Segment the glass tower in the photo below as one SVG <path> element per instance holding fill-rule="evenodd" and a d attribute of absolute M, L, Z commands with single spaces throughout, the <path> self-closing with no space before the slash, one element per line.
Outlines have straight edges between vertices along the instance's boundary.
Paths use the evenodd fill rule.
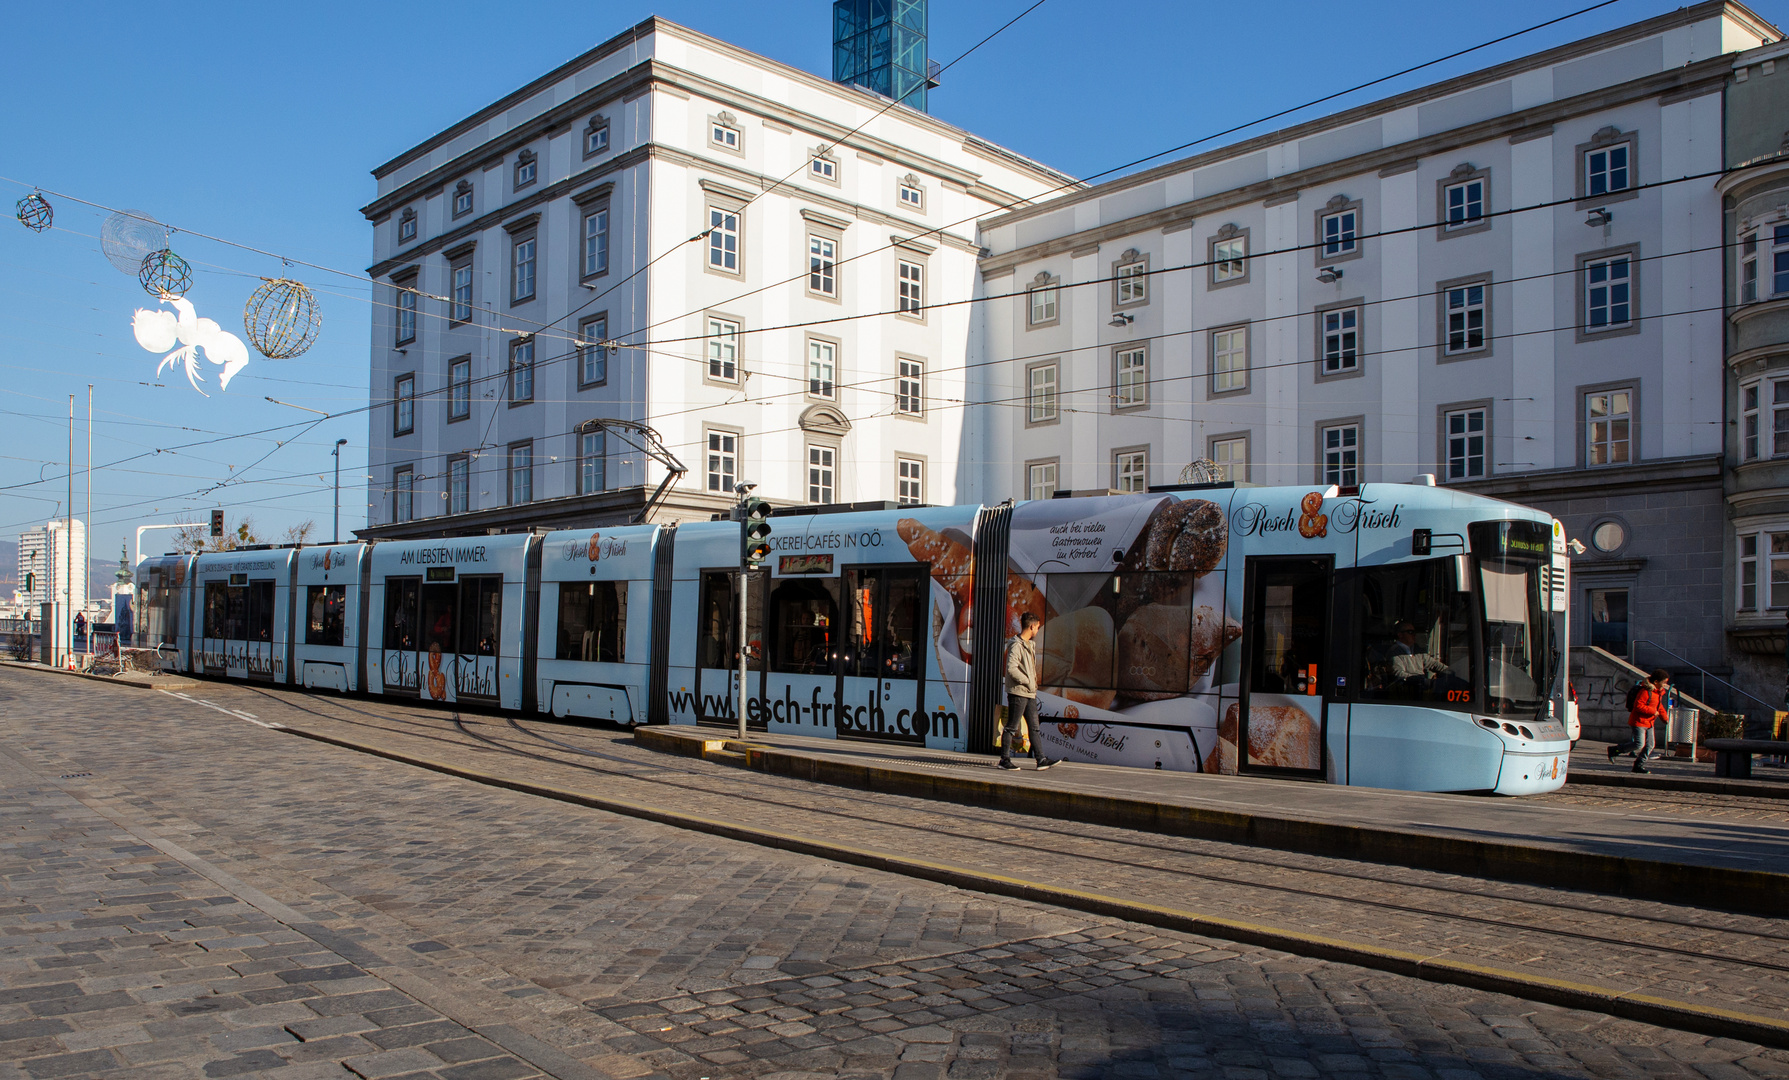
<path fill-rule="evenodd" d="M 927 0 L 838 0 L 833 4 L 834 81 L 863 87 L 923 112 L 927 110 L 927 91 L 936 85 L 936 66 L 929 60 L 927 45 Z"/>

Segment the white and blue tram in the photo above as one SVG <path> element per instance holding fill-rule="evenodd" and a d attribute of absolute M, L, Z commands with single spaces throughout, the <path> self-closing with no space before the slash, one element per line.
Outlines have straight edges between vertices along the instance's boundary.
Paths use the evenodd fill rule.
<path fill-rule="evenodd" d="M 1570 747 L 1565 718 L 1566 536 L 1551 516 L 1506 502 L 1424 485 L 1369 484 L 1357 489 L 1209 487 L 971 507 L 791 507 L 774 512 L 769 564 L 748 576 L 746 634 L 739 640 L 739 525 L 726 521 L 422 541 L 376 542 L 145 559 L 139 568 L 147 639 L 172 670 L 613 722 L 736 726 L 742 649 L 748 729 L 890 742 L 958 752 L 993 750 L 1003 687 L 1000 653 L 1026 611 L 1039 615 L 1042 736 L 1051 757 L 1133 767 L 1285 777 L 1410 790 L 1540 793 L 1563 785 Z"/>

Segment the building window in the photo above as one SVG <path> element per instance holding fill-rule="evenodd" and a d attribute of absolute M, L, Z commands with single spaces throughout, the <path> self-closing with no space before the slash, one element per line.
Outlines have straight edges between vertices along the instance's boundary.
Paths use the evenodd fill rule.
<path fill-rule="evenodd" d="M 723 120 L 711 121 L 711 143 L 716 146 L 735 151 L 740 148 L 740 133 L 737 127 Z"/>
<path fill-rule="evenodd" d="M 523 150 L 518 156 L 514 169 L 514 185 L 517 190 L 534 183 L 537 178 L 537 158 L 532 150 Z"/>
<path fill-rule="evenodd" d="M 1053 498 L 1058 487 L 1058 476 L 1059 464 L 1056 460 L 1029 464 L 1027 468 L 1027 488 L 1028 498 L 1032 500 L 1040 500 Z"/>
<path fill-rule="evenodd" d="M 1360 308 L 1352 306 L 1319 312 L 1320 331 L 1321 371 L 1325 375 L 1350 373 L 1359 370 L 1359 328 Z"/>
<path fill-rule="evenodd" d="M 837 164 L 833 159 L 823 156 L 814 156 L 810 162 L 810 174 L 816 178 L 829 182 L 835 182 L 837 178 Z"/>
<path fill-rule="evenodd" d="M 412 433 L 414 427 L 415 379 L 413 374 L 406 374 L 398 377 L 395 381 L 394 390 L 394 434 L 399 436 Z"/>
<path fill-rule="evenodd" d="M 1247 279 L 1248 233 L 1232 224 L 1223 227 L 1209 245 L 1210 282 L 1213 286 L 1237 283 Z"/>
<path fill-rule="evenodd" d="M 1320 252 L 1325 259 L 1354 254 L 1358 251 L 1359 219 L 1359 207 L 1346 207 L 1320 216 Z"/>
<path fill-rule="evenodd" d="M 1147 449 L 1119 451 L 1114 457 L 1114 490 L 1126 493 L 1142 493 L 1148 489 Z"/>
<path fill-rule="evenodd" d="M 1777 296 L 1789 294 L 1789 223 L 1774 225 L 1767 240 L 1761 229 L 1748 234 L 1741 240 L 1741 274 L 1740 303 L 1751 303 L 1760 299 L 1760 262 L 1768 264 L 1768 295 Z"/>
<path fill-rule="evenodd" d="M 832 239 L 817 235 L 809 235 L 810 266 L 808 287 L 810 292 L 828 297 L 836 297 L 836 243 Z"/>
<path fill-rule="evenodd" d="M 1139 305 L 1148 302 L 1148 259 L 1138 256 L 1134 249 L 1124 253 L 1129 257 L 1121 260 L 1114 270 L 1114 299 L 1117 306 Z"/>
<path fill-rule="evenodd" d="M 583 218 L 583 244 L 582 277 L 589 277 L 606 273 L 609 267 L 609 209 L 605 206 L 586 213 Z"/>
<path fill-rule="evenodd" d="M 1624 191 L 1630 188 L 1632 178 L 1630 166 L 1631 147 L 1627 142 L 1586 150 L 1584 156 L 1585 180 L 1584 197 L 1591 198 Z"/>
<path fill-rule="evenodd" d="M 1467 228 L 1483 222 L 1485 211 L 1485 182 L 1483 178 L 1476 178 L 1448 185 L 1444 189 L 1444 228 L 1449 231 Z"/>
<path fill-rule="evenodd" d="M 835 394 L 837 347 L 835 343 L 817 339 L 810 339 L 808 344 L 809 358 L 809 386 L 808 391 L 809 395 L 831 399 Z"/>
<path fill-rule="evenodd" d="M 394 469 L 393 478 L 393 489 L 392 520 L 395 524 L 414 520 L 414 470 L 410 465 Z"/>
<path fill-rule="evenodd" d="M 897 197 L 899 204 L 904 207 L 918 211 L 924 211 L 924 194 L 923 189 L 919 184 L 916 177 L 911 176 L 897 184 Z"/>
<path fill-rule="evenodd" d="M 1625 464 L 1630 460 L 1632 437 L 1632 389 L 1616 389 L 1587 393 L 1584 398 L 1586 429 L 1586 462 L 1590 467 Z"/>
<path fill-rule="evenodd" d="M 738 446 L 739 436 L 732 432 L 709 430 L 707 434 L 707 459 L 706 470 L 708 491 L 732 495 L 736 483 Z"/>
<path fill-rule="evenodd" d="M 449 421 L 468 418 L 470 411 L 470 358 L 462 358 L 451 362 L 449 368 Z"/>
<path fill-rule="evenodd" d="M 1249 383 L 1248 345 L 1248 327 L 1215 330 L 1211 336 L 1211 393 L 1216 394 L 1247 391 Z"/>
<path fill-rule="evenodd" d="M 898 309 L 900 313 L 918 316 L 922 314 L 923 302 L 923 283 L 924 267 L 920 264 L 900 259 L 898 263 Z"/>
<path fill-rule="evenodd" d="M 606 487 L 605 431 L 601 427 L 587 426 L 579 433 L 578 453 L 579 469 L 578 494 L 591 494 L 603 491 Z"/>
<path fill-rule="evenodd" d="M 1614 655 L 1624 657 L 1628 655 L 1629 631 L 1628 589 L 1589 589 L 1589 643 Z"/>
<path fill-rule="evenodd" d="M 512 251 L 512 304 L 534 299 L 536 289 L 536 265 L 537 239 L 531 235 L 514 240 Z"/>
<path fill-rule="evenodd" d="M 468 180 L 461 180 L 454 190 L 452 206 L 452 213 L 455 218 L 471 213 L 473 209 L 473 186 Z"/>
<path fill-rule="evenodd" d="M 460 455 L 449 459 L 448 468 L 447 500 L 450 514 L 461 514 L 469 511 L 469 486 L 470 462 L 468 456 Z"/>
<path fill-rule="evenodd" d="M 1359 482 L 1359 444 L 1360 428 L 1358 424 L 1345 424 L 1320 428 L 1321 459 L 1322 465 L 1320 482 L 1345 487 L 1357 486 Z"/>
<path fill-rule="evenodd" d="M 531 402 L 534 397 L 534 338 L 517 340 L 511 343 L 509 373 L 510 390 L 509 401 L 513 405 Z"/>
<path fill-rule="evenodd" d="M 532 441 L 527 441 L 511 445 L 508 449 L 508 492 L 510 505 L 519 505 L 531 502 L 533 494 L 532 476 L 533 458 Z"/>
<path fill-rule="evenodd" d="M 404 243 L 415 240 L 418 230 L 418 217 L 414 208 L 406 208 L 401 215 L 399 227 L 399 242 Z"/>
<path fill-rule="evenodd" d="M 1028 290 L 1028 325 L 1036 326 L 1053 323 L 1058 320 L 1058 281 L 1045 273 L 1041 273 Z"/>
<path fill-rule="evenodd" d="M 710 206 L 709 268 L 735 274 L 739 273 L 739 216 L 738 212 Z"/>
<path fill-rule="evenodd" d="M 1027 414 L 1029 423 L 1034 424 L 1052 422 L 1058 420 L 1059 362 L 1051 362 L 1032 366 L 1028 372 Z"/>
<path fill-rule="evenodd" d="M 1487 409 L 1483 408 L 1471 408 L 1444 413 L 1446 460 L 1446 477 L 1448 481 L 1477 479 L 1486 476 Z"/>
<path fill-rule="evenodd" d="M 1209 460 L 1217 467 L 1219 481 L 1246 482 L 1248 477 L 1248 440 L 1246 436 L 1213 438 L 1209 444 Z"/>
<path fill-rule="evenodd" d="M 473 299 L 473 271 L 469 256 L 465 261 L 455 263 L 451 270 L 450 323 L 462 323 L 472 319 Z"/>
<path fill-rule="evenodd" d="M 1767 531 L 1759 533 L 1748 533 L 1737 537 L 1739 547 L 1738 606 L 1740 613 L 1760 613 L 1766 611 L 1781 611 L 1789 607 L 1789 532 Z"/>
<path fill-rule="evenodd" d="M 1442 293 L 1444 324 L 1443 330 L 1444 342 L 1443 351 L 1445 355 L 1453 356 L 1482 351 L 1487 345 L 1487 314 L 1488 288 L 1486 282 L 1479 281 L 1452 286 L 1443 286 Z"/>
<path fill-rule="evenodd" d="M 1623 254 L 1618 256 L 1585 260 L 1583 264 L 1585 327 L 1591 333 L 1629 326 L 1633 320 L 1632 302 L 1631 255 Z"/>
<path fill-rule="evenodd" d="M 578 379 L 580 388 L 606 383 L 608 349 L 605 343 L 608 337 L 606 315 L 598 315 L 581 320 L 579 325 L 578 338 Z"/>
<path fill-rule="evenodd" d="M 609 147 L 610 133 L 609 121 L 599 116 L 593 116 L 585 131 L 584 154 L 586 158 L 605 152 Z"/>
<path fill-rule="evenodd" d="M 897 458 L 897 502 L 903 505 L 921 505 L 924 501 L 924 465 L 920 460 L 908 458 Z"/>
<path fill-rule="evenodd" d="M 833 503 L 835 491 L 835 450 L 829 446 L 809 445 L 807 449 L 808 465 L 808 500 L 810 504 L 821 505 Z"/>
<path fill-rule="evenodd" d="M 1742 460 L 1755 460 L 1765 457 L 1789 456 L 1789 378 L 1757 382 L 1743 387 L 1741 391 L 1742 417 Z"/>
<path fill-rule="evenodd" d="M 924 410 L 923 393 L 924 366 L 922 362 L 899 357 L 896 402 L 897 412 L 904 415 L 921 416 Z"/>
<path fill-rule="evenodd" d="M 402 346 L 414 340 L 416 336 L 417 295 L 415 289 L 415 281 L 413 278 L 397 285 L 396 304 L 397 315 L 396 332 L 396 346 Z"/>
<path fill-rule="evenodd" d="M 1124 409 L 1144 407 L 1148 404 L 1149 375 L 1147 348 L 1139 346 L 1117 349 L 1115 354 L 1113 402 L 1116 409 Z"/>
<path fill-rule="evenodd" d="M 708 321 L 707 341 L 708 378 L 726 382 L 736 382 L 738 378 L 737 356 L 739 339 L 739 323 L 731 321 L 711 317 Z"/>
<path fill-rule="evenodd" d="M 1759 538 L 1756 534 L 1739 536 L 1739 568 L 1737 610 L 1742 613 L 1757 611 L 1758 601 L 1758 556 Z"/>

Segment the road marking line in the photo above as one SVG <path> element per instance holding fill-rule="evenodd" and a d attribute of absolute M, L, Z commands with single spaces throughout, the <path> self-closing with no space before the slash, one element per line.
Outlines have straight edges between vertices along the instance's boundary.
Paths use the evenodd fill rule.
<path fill-rule="evenodd" d="M 272 730 L 284 730 L 287 726 L 276 722 L 265 722 L 246 712 L 219 705 L 204 699 L 198 699 L 184 693 L 157 688 L 157 692 L 217 711 L 231 717 L 244 720 L 260 727 Z"/>

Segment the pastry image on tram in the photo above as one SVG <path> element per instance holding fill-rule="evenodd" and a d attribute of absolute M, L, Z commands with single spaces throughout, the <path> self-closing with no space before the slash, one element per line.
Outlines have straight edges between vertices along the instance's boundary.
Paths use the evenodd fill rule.
<path fill-rule="evenodd" d="M 1256 694 L 1251 697 L 1248 714 L 1248 765 L 1313 771 L 1321 766 L 1321 732 L 1318 723 L 1300 704 L 1269 704 L 1273 698 L 1287 699 L 1279 695 Z M 1235 774 L 1238 770 L 1240 703 L 1231 702 L 1217 728 L 1217 744 L 1207 756 L 1203 771 L 1210 773 Z"/>

